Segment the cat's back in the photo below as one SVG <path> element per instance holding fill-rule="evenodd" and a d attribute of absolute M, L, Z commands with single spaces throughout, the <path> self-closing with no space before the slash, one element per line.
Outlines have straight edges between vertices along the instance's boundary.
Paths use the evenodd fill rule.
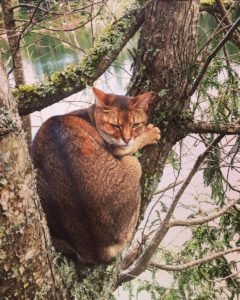
<path fill-rule="evenodd" d="M 100 147 L 104 147 L 104 142 L 93 125 L 91 124 L 89 116 L 86 109 L 84 109 L 72 113 L 64 115 L 54 116 L 47 120 L 41 127 L 35 137 L 32 148 L 32 153 L 35 160 L 37 155 L 39 155 L 44 151 L 50 147 L 53 150 L 57 151 L 61 151 L 62 147 L 70 147 L 72 143 L 79 143 L 81 147 L 87 144 L 92 144 L 92 141 L 95 141 L 95 148 L 98 144 Z M 71 144 L 67 144 L 70 140 Z M 48 153 L 44 153 L 44 155 Z"/>

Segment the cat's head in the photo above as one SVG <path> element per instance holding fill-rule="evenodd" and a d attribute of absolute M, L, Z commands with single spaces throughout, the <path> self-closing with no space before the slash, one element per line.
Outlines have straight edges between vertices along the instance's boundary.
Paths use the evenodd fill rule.
<path fill-rule="evenodd" d="M 134 97 L 130 97 L 111 94 L 104 93 L 104 92 L 94 87 L 93 86 L 93 90 L 96 100 L 94 117 L 95 119 L 95 123 L 98 130 L 103 139 L 108 143 L 115 146 L 125 146 L 129 145 L 134 142 L 137 136 L 143 133 L 145 129 L 147 121 L 147 114 L 146 114 L 148 106 L 152 97 L 152 92 L 147 92 L 143 94 Z"/>

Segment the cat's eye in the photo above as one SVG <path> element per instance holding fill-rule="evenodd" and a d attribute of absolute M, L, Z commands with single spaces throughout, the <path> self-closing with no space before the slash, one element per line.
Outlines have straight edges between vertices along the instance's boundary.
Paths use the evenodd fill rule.
<path fill-rule="evenodd" d="M 117 129 L 120 129 L 122 127 L 120 125 L 116 124 L 109 124 L 112 126 Z"/>
<path fill-rule="evenodd" d="M 140 123 L 134 123 L 132 126 L 132 128 L 136 128 L 140 126 Z"/>

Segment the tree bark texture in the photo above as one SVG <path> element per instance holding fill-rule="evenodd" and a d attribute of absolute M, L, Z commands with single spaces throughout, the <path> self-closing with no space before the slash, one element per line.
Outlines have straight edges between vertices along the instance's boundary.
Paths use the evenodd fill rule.
<path fill-rule="evenodd" d="M 3 0 L 1 3 L 2 12 L 4 24 L 7 36 L 8 37 L 9 49 L 12 56 L 12 64 L 15 82 L 16 86 L 25 84 L 25 81 L 23 69 L 23 62 L 21 53 L 20 48 L 20 37 L 21 39 L 20 33 L 16 31 L 16 25 L 14 17 L 14 13 L 12 9 L 11 0 Z M 26 134 L 27 144 L 31 145 L 32 140 L 31 127 L 31 121 L 30 116 L 22 116 L 23 129 Z"/>
<path fill-rule="evenodd" d="M 154 0 L 145 15 L 145 20 L 141 30 L 137 54 L 135 61 L 133 75 L 129 88 L 129 93 L 132 95 L 138 94 L 146 90 L 150 90 L 154 92 L 154 97 L 149 110 L 150 121 L 161 128 L 162 134 L 161 140 L 157 146 L 150 146 L 145 149 L 141 158 L 143 168 L 142 187 L 143 191 L 142 212 L 144 212 L 147 204 L 150 200 L 157 185 L 169 153 L 175 143 L 184 136 L 184 132 L 182 132 L 179 121 L 182 117 L 183 112 L 189 107 L 189 99 L 187 95 L 189 81 L 193 75 L 193 68 L 196 56 L 196 43 L 199 14 L 199 0 L 184 1 L 166 0 Z"/>
<path fill-rule="evenodd" d="M 39 203 L 39 200 L 35 191 L 33 174 L 25 140 L 23 131 L 21 129 L 21 123 L 17 113 L 17 109 L 16 104 L 10 93 L 6 76 L 2 63 L 0 63 L 0 76 L 1 80 L 0 91 L 0 299 L 32 299 L 36 296 L 43 299 L 55 299 L 54 278 L 52 275 L 47 248 L 50 245 L 48 232 Z"/>

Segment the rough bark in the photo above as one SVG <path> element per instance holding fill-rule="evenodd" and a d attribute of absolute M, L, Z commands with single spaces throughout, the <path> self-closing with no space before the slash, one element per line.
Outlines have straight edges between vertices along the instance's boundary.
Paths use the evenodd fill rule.
<path fill-rule="evenodd" d="M 189 78 L 193 77 L 194 66 L 196 54 L 196 47 L 197 29 L 199 14 L 199 0 L 186 1 L 166 0 L 152 2 L 151 6 L 147 11 L 145 19 L 149 21 L 143 23 L 138 48 L 138 54 L 135 61 L 134 71 L 129 90 L 129 94 L 136 94 L 140 93 L 144 90 L 150 90 L 154 92 L 154 98 L 149 111 L 150 117 L 150 121 L 161 128 L 162 136 L 158 146 L 148 147 L 143 153 L 141 160 L 143 167 L 142 187 L 143 191 L 142 212 L 144 212 L 147 204 L 150 200 L 157 185 L 169 153 L 175 143 L 186 134 L 181 130 L 179 121 L 183 118 L 184 113 L 188 107 L 190 99 L 187 96 Z"/>
<path fill-rule="evenodd" d="M 0 93 L 0 224 L 0 235 L 1 239 L 0 248 L 0 294 L 1 298 L 5 299 L 33 299 L 35 295 L 43 296 L 46 299 L 52 299 L 56 298 L 55 291 L 55 279 L 52 275 L 47 248 L 50 244 L 47 228 L 43 218 L 37 195 L 34 188 L 34 180 L 30 161 L 19 117 L 17 115 L 17 109 L 16 104 L 10 93 L 6 76 L 1 62 L 0 65 L 0 76 L 1 80 Z"/>
<path fill-rule="evenodd" d="M 12 65 L 16 87 L 17 86 L 25 84 L 25 81 L 23 69 L 23 62 L 21 53 L 20 48 L 20 32 L 16 32 L 16 25 L 12 8 L 11 1 L 7 0 L 2 0 L 1 4 L 3 19 L 7 37 L 8 37 L 9 49 L 12 56 Z M 27 144 L 30 145 L 32 141 L 31 126 L 31 121 L 30 116 L 25 116 L 27 117 L 22 117 L 23 128 L 26 135 L 27 140 Z"/>

